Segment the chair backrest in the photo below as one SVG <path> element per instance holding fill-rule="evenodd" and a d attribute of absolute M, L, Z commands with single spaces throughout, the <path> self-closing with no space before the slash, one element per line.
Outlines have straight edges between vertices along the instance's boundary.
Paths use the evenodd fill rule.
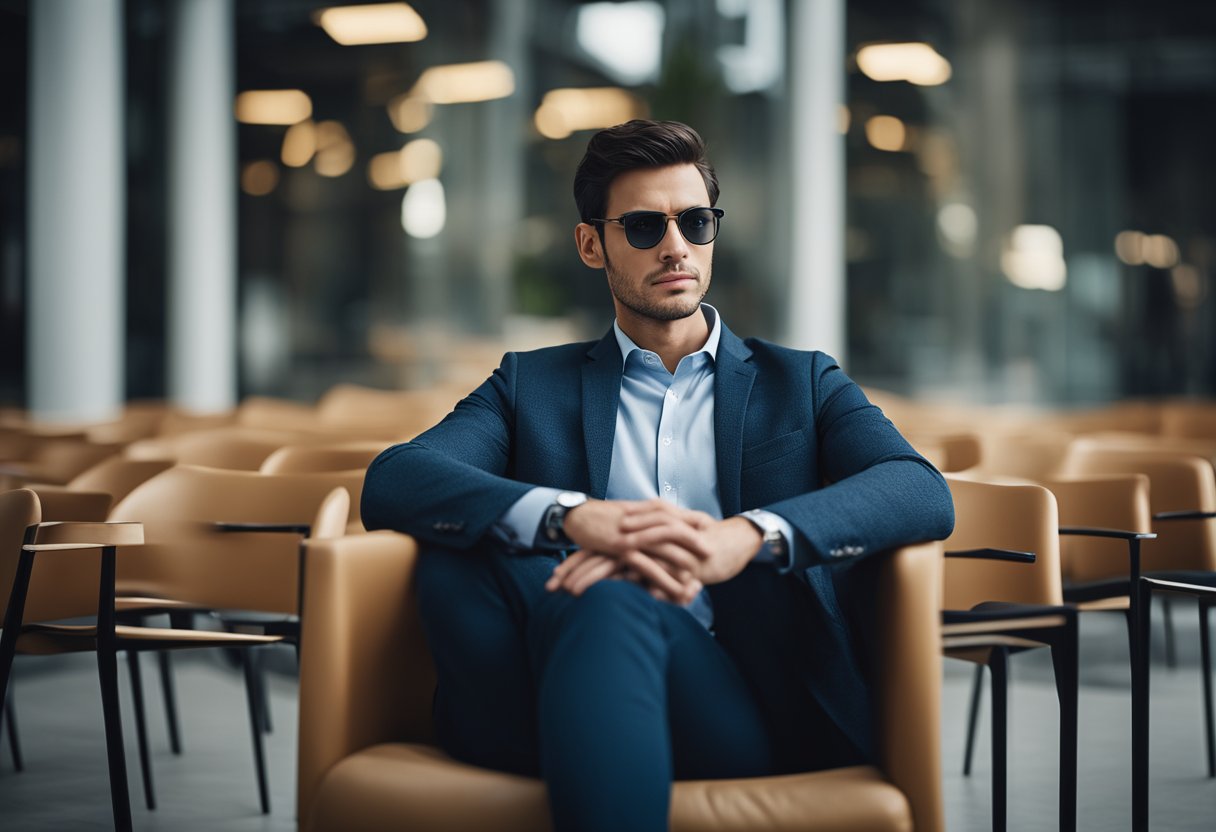
<path fill-rule="evenodd" d="M 1174 511 L 1216 511 L 1216 475 L 1210 460 L 1193 455 L 1162 450 L 1125 449 L 1079 440 L 1070 450 L 1063 472 L 1070 475 L 1144 474 L 1148 477 L 1150 507 L 1153 514 Z M 1143 545 L 1143 567 L 1146 571 L 1161 570 L 1216 570 L 1216 519 L 1178 521 L 1154 521 L 1152 529 L 1159 537 Z"/>
<path fill-rule="evenodd" d="M 119 502 L 137 486 L 172 466 L 173 462 L 166 460 L 149 460 L 133 459 L 117 456 L 105 460 L 76 476 L 68 483 L 68 487 L 73 490 L 98 492 L 110 494 L 115 504 Z"/>
<path fill-rule="evenodd" d="M 1216 440 L 1216 402 L 1209 400 L 1182 400 L 1167 403 L 1161 407 L 1161 433 L 1166 436 Z"/>
<path fill-rule="evenodd" d="M 237 470 L 256 471 L 269 455 L 284 445 L 309 441 L 311 437 L 296 432 L 267 430 L 235 426 L 224 426 L 135 442 L 128 446 L 125 454 L 131 459 L 168 459 L 183 465 L 192 465 Z"/>
<path fill-rule="evenodd" d="M 96 615 L 100 576 L 100 560 L 95 551 L 70 550 L 40 552 L 35 559 L 23 611 L 23 620 L 28 623 Z M 26 542 L 35 542 L 33 530 L 43 519 L 39 498 L 34 491 L 26 488 L 0 493 L 0 623 L 7 611 L 22 545 Z"/>
<path fill-rule="evenodd" d="M 1079 527 L 1144 532 L 1152 532 L 1148 476 L 1142 474 L 1108 474 L 1079 477 L 1047 479 L 1041 482 L 1057 497 L 1060 527 Z M 1086 536 L 1062 535 L 1060 541 L 1062 570 L 1065 582 L 1080 583 L 1125 577 L 1129 574 L 1129 549 L 1127 541 Z M 1151 541 L 1144 544 L 1142 552 L 1155 545 Z"/>
<path fill-rule="evenodd" d="M 351 754 L 382 742 L 434 742 L 431 711 L 436 676 L 418 615 L 414 580 L 417 546 L 411 538 L 391 532 L 376 532 L 333 540 L 308 542 L 309 569 L 301 645 L 299 732 L 298 815 L 301 830 L 310 828 L 313 799 L 330 768 Z M 941 637 L 940 633 L 941 543 L 931 543 L 873 556 L 876 570 L 877 654 L 868 657 L 877 674 L 880 764 L 889 779 L 907 796 L 917 830 L 943 829 L 940 751 Z"/>
<path fill-rule="evenodd" d="M 945 609 L 970 609 L 980 603 L 993 601 L 1036 604 L 1059 604 L 1063 602 L 1058 532 L 1058 511 L 1055 498 L 1047 488 L 1028 483 L 996 482 L 946 475 L 955 506 L 955 529 L 944 545 L 947 552 L 991 548 L 1033 553 L 1036 560 L 1033 564 L 964 557 L 946 557 L 943 604 Z"/>
<path fill-rule="evenodd" d="M 297 612 L 299 537 L 294 534 L 216 530 L 214 523 L 286 524 L 310 527 L 314 538 L 332 537 L 345 533 L 351 503 L 350 490 L 361 488 L 363 471 L 275 475 L 177 465 L 139 485 L 112 510 L 110 519 L 144 522 L 146 546 L 120 552 L 117 581 L 122 592 L 168 596 L 215 608 L 230 607 L 288 613 Z"/>
<path fill-rule="evenodd" d="M 259 469 L 261 473 L 297 473 L 352 470 L 359 469 L 366 470 L 374 458 L 389 445 L 385 442 L 373 440 L 369 441 L 338 443 L 330 445 L 292 445 L 279 448 L 264 461 Z"/>
<path fill-rule="evenodd" d="M 318 416 L 321 423 L 332 428 L 348 428 L 352 434 L 362 434 L 370 437 L 401 438 L 415 435 L 437 423 L 452 410 L 460 397 L 447 388 L 404 390 L 382 390 L 349 384 L 339 384 L 323 394 L 317 405 Z"/>
<path fill-rule="evenodd" d="M 1036 429 L 1019 431 L 995 431 L 982 436 L 980 459 L 978 468 L 983 474 L 1022 478 L 1037 481 L 1058 474 L 1073 438 L 1071 434 L 1048 429 Z"/>

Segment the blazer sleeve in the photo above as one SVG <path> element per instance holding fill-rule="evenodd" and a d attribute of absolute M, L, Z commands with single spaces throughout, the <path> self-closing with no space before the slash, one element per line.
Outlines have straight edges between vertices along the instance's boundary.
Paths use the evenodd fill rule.
<path fill-rule="evenodd" d="M 362 519 L 367 530 L 390 529 L 411 535 L 419 540 L 456 548 L 468 548 L 478 541 L 510 506 L 532 488 L 528 484 L 515 481 L 506 476 L 511 467 L 517 356 L 509 352 L 489 379 L 459 403 L 442 422 L 410 441 L 388 448 L 373 461 L 366 474 L 361 503 Z"/>
<path fill-rule="evenodd" d="M 915 542 L 947 538 L 954 526 L 953 502 L 946 482 L 937 470 L 911 447 L 879 409 L 868 401 L 859 386 L 850 380 L 831 357 L 818 352 L 812 362 L 812 393 L 820 474 L 825 486 L 763 507 L 787 519 L 802 538 L 794 548 L 794 558 L 789 568 L 799 573 L 819 563 L 849 563 L 859 556 Z"/>

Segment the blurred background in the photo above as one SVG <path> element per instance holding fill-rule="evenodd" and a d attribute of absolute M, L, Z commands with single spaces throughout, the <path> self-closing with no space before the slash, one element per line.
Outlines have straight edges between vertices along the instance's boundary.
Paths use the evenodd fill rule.
<path fill-rule="evenodd" d="M 1216 5 L 1185 0 L 848 0 L 415 0 L 358 12 L 311 0 L 0 0 L 0 403 L 51 420 L 104 419 L 129 399 L 167 399 L 187 409 L 220 411 L 253 394 L 311 401 L 341 381 L 389 389 L 445 384 L 472 389 L 507 350 L 601 335 L 612 319 L 604 277 L 583 267 L 573 249 L 572 175 L 592 130 L 638 116 L 688 121 L 706 137 L 722 183 L 723 220 L 711 297 L 735 332 L 833 351 L 858 382 L 909 396 L 959 402 L 1081 406 L 1131 397 L 1216 393 L 1216 229 L 1211 122 L 1216 103 Z"/>

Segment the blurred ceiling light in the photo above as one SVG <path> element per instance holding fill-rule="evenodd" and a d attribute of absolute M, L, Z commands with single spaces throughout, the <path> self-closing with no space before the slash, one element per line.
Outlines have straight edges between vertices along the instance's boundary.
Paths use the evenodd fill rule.
<path fill-rule="evenodd" d="M 1045 225 L 1022 225 L 1015 228 L 1009 237 L 1001 257 L 1001 269 L 1013 284 L 1022 288 L 1057 291 L 1063 288 L 1066 281 L 1067 269 L 1063 254 L 1062 238 L 1055 228 Z"/>
<path fill-rule="evenodd" d="M 656 79 L 660 68 L 662 37 L 665 21 L 665 12 L 660 4 L 651 0 L 634 0 L 630 2 L 596 2 L 584 4 L 577 9 L 576 38 L 579 46 L 620 84 L 636 84 Z"/>
<path fill-rule="evenodd" d="M 615 87 L 567 88 L 555 89 L 546 93 L 534 117 L 535 126 L 542 135 L 551 139 L 564 139 L 576 131 L 608 127 L 646 115 L 645 105 L 638 97 L 623 89 Z"/>
<path fill-rule="evenodd" d="M 484 61 L 436 66 L 426 69 L 419 78 L 410 94 L 436 104 L 447 104 L 486 101 L 510 96 L 515 90 L 514 74 L 510 66 L 499 60 Z"/>
<path fill-rule="evenodd" d="M 937 228 L 945 250 L 954 257 L 963 258 L 970 256 L 973 252 L 978 230 L 978 220 L 973 207 L 963 203 L 948 203 L 941 206 L 937 214 Z"/>
<path fill-rule="evenodd" d="M 1144 264 L 1143 245 L 1145 236 L 1142 232 L 1133 230 L 1126 230 L 1118 233 L 1115 238 L 1115 251 L 1118 258 L 1127 265 L 1140 265 Z"/>
<path fill-rule="evenodd" d="M 240 181 L 241 189 L 247 194 L 254 196 L 263 196 L 273 192 L 279 181 L 279 169 L 272 160 L 257 160 L 244 165 L 241 172 Z"/>
<path fill-rule="evenodd" d="M 1142 251 L 1144 262 L 1150 266 L 1161 269 L 1168 269 L 1178 264 L 1180 260 L 1179 247 L 1173 239 L 1165 235 L 1146 235 L 1142 242 Z"/>
<path fill-rule="evenodd" d="M 1180 263 L 1172 268 L 1170 274 L 1177 304 L 1182 309 L 1193 309 L 1199 306 L 1206 296 L 1205 283 L 1199 271 L 1195 266 L 1184 263 Z"/>
<path fill-rule="evenodd" d="M 407 134 L 417 132 L 425 128 L 431 121 L 433 114 L 433 106 L 428 100 L 416 95 L 405 94 L 394 97 L 389 103 L 388 108 L 389 117 L 394 126 L 399 132 Z"/>
<path fill-rule="evenodd" d="M 330 178 L 342 176 L 350 170 L 355 160 L 355 148 L 345 127 L 338 121 L 328 120 L 316 124 L 316 150 L 314 165 L 318 174 Z"/>
<path fill-rule="evenodd" d="M 840 104 L 837 108 L 837 129 L 839 133 L 843 135 L 848 133 L 851 123 L 851 113 L 847 104 Z"/>
<path fill-rule="evenodd" d="M 312 104 L 308 95 L 301 90 L 288 89 L 284 90 L 258 90 L 239 93 L 235 103 L 235 113 L 239 122 L 250 124 L 279 125 L 292 125 L 309 117 L 312 112 Z"/>
<path fill-rule="evenodd" d="M 427 28 L 425 22 L 413 8 L 404 2 L 332 7 L 322 10 L 314 16 L 315 22 L 322 27 L 333 40 L 342 45 L 358 45 L 420 41 L 427 36 Z"/>
<path fill-rule="evenodd" d="M 446 223 L 446 206 L 444 189 L 439 179 L 428 179 L 411 184 L 406 191 L 402 201 L 401 220 L 403 230 L 411 237 L 426 239 L 437 236 L 443 229 Z"/>
<path fill-rule="evenodd" d="M 872 146 L 880 150 L 889 151 L 898 151 L 904 149 L 907 131 L 903 122 L 894 116 L 878 115 L 866 120 L 865 131 L 867 139 Z"/>
<path fill-rule="evenodd" d="M 316 124 L 310 120 L 304 120 L 289 127 L 285 133 L 281 151 L 281 159 L 284 165 L 291 167 L 304 167 L 311 161 L 317 149 Z"/>
<path fill-rule="evenodd" d="M 442 169 L 442 150 L 436 142 L 430 139 L 418 139 L 408 143 L 398 151 L 378 154 L 371 159 L 368 166 L 368 178 L 373 187 L 379 190 L 394 190 L 422 180 L 437 178 Z"/>
<path fill-rule="evenodd" d="M 950 78 L 952 71 L 950 63 L 927 43 L 908 42 L 904 43 L 886 43 L 865 45 L 859 49 L 856 58 L 858 66 L 865 75 L 875 81 L 907 81 L 913 84 L 924 86 L 940 85 Z"/>

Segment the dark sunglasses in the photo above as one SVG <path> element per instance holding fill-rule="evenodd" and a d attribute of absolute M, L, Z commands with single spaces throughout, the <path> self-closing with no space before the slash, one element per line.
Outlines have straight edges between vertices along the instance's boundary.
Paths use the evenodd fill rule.
<path fill-rule="evenodd" d="M 668 221 L 674 218 L 683 237 L 690 243 L 704 246 L 716 239 L 720 220 L 724 215 L 724 209 L 705 207 L 692 207 L 674 215 L 666 215 L 658 211 L 631 211 L 616 218 L 590 219 L 590 223 L 619 223 L 624 230 L 627 242 L 633 247 L 639 249 L 648 249 L 657 245 L 666 234 Z"/>

